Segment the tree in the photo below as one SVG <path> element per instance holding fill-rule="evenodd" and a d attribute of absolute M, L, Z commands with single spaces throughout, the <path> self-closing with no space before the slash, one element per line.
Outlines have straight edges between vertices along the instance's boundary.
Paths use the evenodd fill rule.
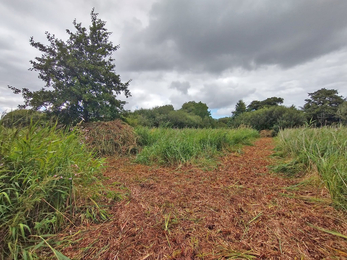
<path fill-rule="evenodd" d="M 271 97 L 266 99 L 261 102 L 262 108 L 266 107 L 277 106 L 283 103 L 284 101 L 284 99 L 283 98 L 275 97 Z"/>
<path fill-rule="evenodd" d="M 275 97 L 270 97 L 272 98 L 268 98 L 262 101 L 255 100 L 250 103 L 247 108 L 247 111 L 253 111 L 261 109 L 266 107 L 277 106 L 283 103 L 284 99 L 283 98 Z"/>
<path fill-rule="evenodd" d="M 261 101 L 255 100 L 251 102 L 247 107 L 247 111 L 253 111 L 257 110 L 261 108 Z"/>
<path fill-rule="evenodd" d="M 298 110 L 294 107 L 276 106 L 272 106 L 266 107 L 256 110 L 257 111 L 246 112 L 237 117 L 233 117 L 230 122 L 231 127 L 238 127 L 241 125 L 247 125 L 257 130 L 273 130 L 278 131 L 279 129 L 290 128 L 294 127 L 301 126 L 305 123 L 305 116 L 302 111 Z"/>
<path fill-rule="evenodd" d="M 108 40 L 111 33 L 106 30 L 105 26 L 106 22 L 99 19 L 93 9 L 91 12 L 91 24 L 88 30 L 75 20 L 72 22 L 77 32 L 66 31 L 70 38 L 65 42 L 46 32 L 46 37 L 50 45 L 45 45 L 39 42 L 34 41 L 32 36 L 29 44 L 43 53 L 41 57 L 37 57 L 30 61 L 32 67 L 30 70 L 39 72 L 39 78 L 45 82 L 45 86 L 41 90 L 32 92 L 28 89 L 24 88 L 22 90 L 9 86 L 15 93 L 22 93 L 25 101 L 24 108 L 29 106 L 36 110 L 42 110 L 59 116 L 66 123 L 71 123 L 76 122 L 82 119 L 86 122 L 96 120 L 111 120 L 119 116 L 119 114 L 123 109 L 125 102 L 116 99 L 116 96 L 122 93 L 127 97 L 131 95 L 128 89 L 129 81 L 125 83 L 121 83 L 120 76 L 115 73 L 115 66 L 112 57 L 113 52 L 117 50 L 120 46 L 115 46 Z"/>
<path fill-rule="evenodd" d="M 181 110 L 182 110 L 190 114 L 196 115 L 201 117 L 202 119 L 206 117 L 211 117 L 210 111 L 208 111 L 208 106 L 204 103 L 201 102 L 197 103 L 194 101 L 190 101 L 183 104 Z"/>
<path fill-rule="evenodd" d="M 334 89 L 327 89 L 323 88 L 319 90 L 312 93 L 307 93 L 310 97 L 309 99 L 305 99 L 306 102 L 302 110 L 306 113 L 308 119 L 316 121 L 317 126 L 329 125 L 335 122 L 338 122 L 338 118 L 337 113 L 338 108 L 344 101 L 343 97 L 338 95 L 338 91 Z"/>
<path fill-rule="evenodd" d="M 242 101 L 244 100 L 239 100 L 235 107 L 235 111 L 232 112 L 232 114 L 234 117 L 239 115 L 245 112 L 246 112 L 246 104 Z"/>
<path fill-rule="evenodd" d="M 343 103 L 339 105 L 337 112 L 337 115 L 341 123 L 346 124 L 347 124 L 347 101 L 344 101 Z"/>

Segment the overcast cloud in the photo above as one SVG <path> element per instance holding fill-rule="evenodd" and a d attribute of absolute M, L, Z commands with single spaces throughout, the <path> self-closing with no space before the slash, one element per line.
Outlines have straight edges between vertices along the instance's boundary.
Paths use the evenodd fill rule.
<path fill-rule="evenodd" d="M 58 38 L 67 39 L 66 29 L 73 29 L 72 22 L 75 18 L 85 26 L 89 26 L 91 9 L 95 7 L 100 19 L 107 21 L 106 28 L 113 33 L 111 39 L 113 43 L 120 44 L 120 48 L 115 54 L 117 73 L 121 75 L 122 81 L 132 80 L 129 88 L 133 96 L 127 99 L 127 109 L 149 108 L 160 105 L 171 104 L 177 109 L 184 103 L 192 100 L 206 103 L 215 117 L 230 116 L 238 100 L 242 99 L 248 104 L 253 100 L 261 100 L 274 96 L 283 97 L 286 105 L 302 106 L 308 93 L 322 88 L 337 89 L 340 95 L 347 97 L 347 0 L 283 0 L 279 1 L 267 0 L 258 1 L 250 0 L 151 0 L 102 0 L 77 0 L 73 1 L 61 0 L 3 0 L 0 4 L 0 111 L 15 109 L 22 101 L 20 96 L 12 94 L 7 85 L 34 90 L 41 88 L 45 84 L 37 79 L 37 73 L 28 71 L 30 65 L 29 60 L 41 55 L 29 45 L 29 38 L 33 35 L 35 40 L 45 43 L 45 31 L 55 34 Z"/>

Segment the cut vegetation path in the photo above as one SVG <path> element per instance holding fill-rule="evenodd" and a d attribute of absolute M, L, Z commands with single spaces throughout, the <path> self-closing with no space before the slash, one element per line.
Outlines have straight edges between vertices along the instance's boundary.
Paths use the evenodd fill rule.
<path fill-rule="evenodd" d="M 261 138 L 256 141 L 254 146 L 245 146 L 242 153 L 233 153 L 222 158 L 216 169 L 208 171 L 192 166 L 173 168 L 140 165 L 123 158 L 118 159 L 110 158 L 105 174 L 108 179 L 108 185 L 123 195 L 123 199 L 111 205 L 112 221 L 67 230 L 65 235 L 61 234 L 62 241 L 70 241 L 69 247 L 57 249 L 73 259 L 296 259 L 347 259 L 347 224 L 342 213 L 332 208 L 328 192 L 314 176 L 304 179 L 288 179 L 269 172 L 268 167 L 271 163 L 274 145 L 271 138 Z"/>

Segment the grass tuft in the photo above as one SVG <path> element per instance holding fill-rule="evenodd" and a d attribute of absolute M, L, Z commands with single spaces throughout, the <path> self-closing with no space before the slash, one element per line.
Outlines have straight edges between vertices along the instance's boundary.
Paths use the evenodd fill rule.
<path fill-rule="evenodd" d="M 289 157 L 293 160 L 287 163 L 287 167 L 278 167 L 278 171 L 283 172 L 287 171 L 291 176 L 303 172 L 303 168 L 310 170 L 317 169 L 319 175 L 324 182 L 330 193 L 336 207 L 347 210 L 347 127 L 339 127 L 308 128 L 290 129 L 286 129 L 279 132 L 277 140 L 277 149 L 283 157 Z"/>

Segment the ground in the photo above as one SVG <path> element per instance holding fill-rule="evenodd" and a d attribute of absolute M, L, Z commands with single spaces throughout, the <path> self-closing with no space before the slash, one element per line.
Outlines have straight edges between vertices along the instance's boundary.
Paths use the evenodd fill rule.
<path fill-rule="evenodd" d="M 72 259 L 230 259 L 347 259 L 347 222 L 344 213 L 333 208 L 327 189 L 320 185 L 314 173 L 304 178 L 286 178 L 278 174 L 271 173 L 268 166 L 274 163 L 273 152 L 274 145 L 272 138 L 260 138 L 253 145 L 244 147 L 241 153 L 230 153 L 221 158 L 217 167 L 211 171 L 192 166 L 170 167 L 146 166 L 133 163 L 129 158 L 108 158 L 108 166 L 103 174 L 107 177 L 107 184 L 117 191 L 123 194 L 123 199 L 110 206 L 111 220 L 105 223 L 86 225 L 67 229 L 60 235 L 62 240 L 70 241 L 69 246 L 60 248 L 61 252 Z"/>

